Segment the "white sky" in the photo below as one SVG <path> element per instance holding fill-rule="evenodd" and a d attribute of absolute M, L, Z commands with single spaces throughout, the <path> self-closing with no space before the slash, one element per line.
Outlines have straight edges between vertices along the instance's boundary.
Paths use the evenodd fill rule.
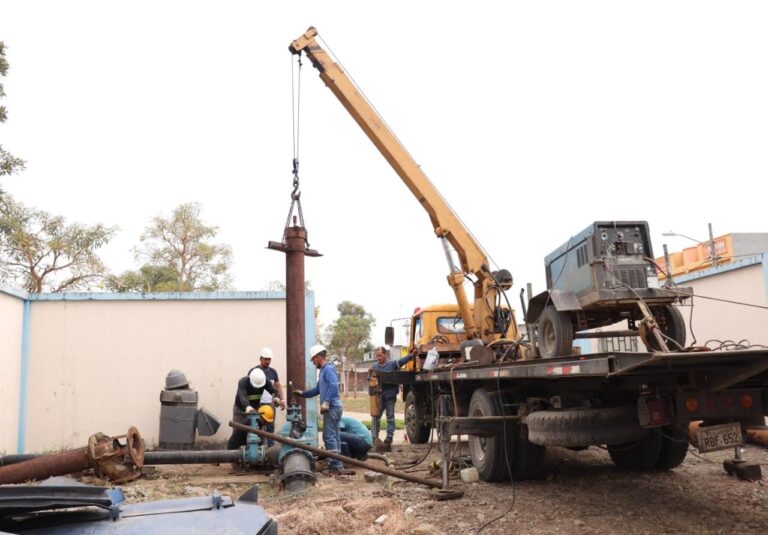
<path fill-rule="evenodd" d="M 9 119 L 0 129 L 0 145 L 29 162 L 24 174 L 4 178 L 2 186 L 24 203 L 82 222 L 120 225 L 121 233 L 101 254 L 113 272 L 136 268 L 131 251 L 150 218 L 184 202 L 201 201 L 204 221 L 220 226 L 220 240 L 233 246 L 235 289 L 260 290 L 271 280 L 284 278 L 284 256 L 265 248 L 269 240 L 280 240 L 290 201 L 292 145 L 290 42 L 312 24 L 497 264 L 511 270 L 517 284 L 509 296 L 517 309 L 519 288 L 532 281 L 536 292 L 545 289 L 543 257 L 594 220 L 649 220 L 656 257 L 666 241 L 673 252 L 693 242 L 660 234 L 671 230 L 706 241 L 708 221 L 716 234 L 768 231 L 763 181 L 768 173 L 768 2 L 574 2 L 404 1 L 372 2 L 39 2 L 0 0 L 0 39 L 5 41 L 11 68 L 4 82 Z M 442 250 L 426 214 L 306 61 L 302 76 L 300 157 L 303 207 L 311 245 L 326 256 L 307 260 L 306 270 L 326 325 L 336 317 L 336 304 L 345 299 L 361 304 L 378 318 L 372 342 L 380 342 L 389 319 L 409 315 L 416 306 L 453 301 Z"/>

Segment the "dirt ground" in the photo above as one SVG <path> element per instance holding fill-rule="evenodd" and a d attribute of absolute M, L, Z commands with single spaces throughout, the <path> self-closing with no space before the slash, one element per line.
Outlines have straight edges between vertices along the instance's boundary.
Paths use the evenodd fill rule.
<path fill-rule="evenodd" d="M 649 473 L 627 473 L 615 468 L 604 450 L 595 447 L 580 453 L 551 447 L 548 452 L 546 477 L 540 480 L 511 483 L 463 483 L 457 475 L 451 479 L 451 488 L 464 491 L 463 498 L 447 501 L 433 500 L 433 489 L 389 477 L 385 482 L 365 482 L 362 469 L 348 479 L 336 479 L 321 475 L 313 488 L 299 495 L 287 495 L 278 491 L 275 477 L 267 474 L 236 473 L 227 465 L 158 466 L 156 475 L 121 486 L 129 501 L 145 501 L 171 497 L 208 495 L 215 491 L 237 497 L 254 484 L 259 484 L 259 502 L 279 524 L 280 533 L 316 534 L 377 533 L 449 534 L 462 533 L 505 534 L 511 533 L 532 534 L 565 533 L 594 534 L 663 534 L 692 533 L 703 534 L 768 533 L 768 488 L 763 481 L 747 483 L 728 476 L 720 464 L 733 453 L 725 450 L 698 457 L 690 453 L 681 466 L 669 472 Z M 428 445 L 403 445 L 389 456 L 398 463 L 423 457 Z M 743 458 L 768 465 L 768 450 L 749 445 Z M 424 463 L 412 469 L 415 475 L 426 477 L 431 463 L 439 459 L 435 446 Z"/>

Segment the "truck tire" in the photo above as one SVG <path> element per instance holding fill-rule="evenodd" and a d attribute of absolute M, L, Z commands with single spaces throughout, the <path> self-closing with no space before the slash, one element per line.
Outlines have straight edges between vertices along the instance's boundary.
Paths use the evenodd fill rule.
<path fill-rule="evenodd" d="M 638 440 L 644 436 L 645 431 L 639 424 L 636 405 L 601 408 L 585 408 L 558 410 L 537 411 L 527 416 L 528 436 L 531 442 L 544 446 L 579 447 L 608 444 L 621 444 Z"/>
<path fill-rule="evenodd" d="M 651 311 L 659 325 L 661 332 L 666 336 L 675 341 L 673 342 L 666 340 L 668 348 L 672 351 L 678 350 L 685 347 L 686 339 L 686 326 L 682 314 L 677 307 L 670 305 L 666 305 L 659 307 L 652 307 Z M 648 351 L 653 352 L 661 350 L 654 336 L 649 336 L 646 345 Z"/>
<path fill-rule="evenodd" d="M 543 358 L 551 358 L 571 354 L 574 337 L 574 332 L 569 313 L 557 311 L 553 305 L 549 305 L 544 308 L 537 322 L 537 342 L 540 355 Z"/>
<path fill-rule="evenodd" d="M 661 429 L 661 449 L 656 463 L 654 467 L 657 470 L 670 470 L 680 465 L 684 460 L 687 454 L 689 447 L 687 432 L 678 426 L 666 426 Z"/>
<path fill-rule="evenodd" d="M 646 435 L 638 441 L 622 444 L 608 445 L 609 454 L 614 464 L 620 469 L 632 471 L 649 471 L 655 468 L 660 461 L 660 456 L 662 448 L 662 436 L 657 429 L 646 430 Z"/>
<path fill-rule="evenodd" d="M 473 466 L 477 469 L 480 479 L 487 482 L 501 481 L 510 477 L 510 469 L 507 465 L 507 460 L 510 453 L 508 451 L 510 444 L 504 440 L 504 433 L 500 430 L 494 437 L 469 436 L 469 451 Z M 497 396 L 491 396 L 484 388 L 479 388 L 474 391 L 470 401 L 468 413 L 469 417 L 501 416 L 501 406 Z"/>
<path fill-rule="evenodd" d="M 417 418 L 416 401 L 413 391 L 409 391 L 406 397 L 404 405 L 404 413 L 406 432 L 409 441 L 413 444 L 424 444 L 428 442 L 430 438 L 432 428 L 430 423 L 419 422 Z"/>
<path fill-rule="evenodd" d="M 512 468 L 513 480 L 516 481 L 539 478 L 543 471 L 546 452 L 546 448 L 542 446 L 530 442 L 528 427 L 520 424 L 513 424 L 507 426 L 506 430 L 508 447 L 507 451 L 509 464 Z"/>

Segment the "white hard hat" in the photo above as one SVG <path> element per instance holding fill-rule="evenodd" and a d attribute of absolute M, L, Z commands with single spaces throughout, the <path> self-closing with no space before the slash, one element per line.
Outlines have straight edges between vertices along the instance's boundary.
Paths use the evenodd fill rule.
<path fill-rule="evenodd" d="M 310 349 L 310 356 L 311 358 L 321 353 L 326 351 L 326 348 L 321 344 L 315 344 L 317 345 L 313 345 Z"/>
<path fill-rule="evenodd" d="M 266 383 L 266 377 L 264 373 L 261 369 L 257 367 L 252 370 L 249 375 L 251 385 L 255 388 L 259 388 L 263 387 Z"/>
<path fill-rule="evenodd" d="M 274 356 L 273 355 L 272 349 L 268 347 L 263 347 L 260 353 L 260 357 L 263 358 L 270 359 Z"/>

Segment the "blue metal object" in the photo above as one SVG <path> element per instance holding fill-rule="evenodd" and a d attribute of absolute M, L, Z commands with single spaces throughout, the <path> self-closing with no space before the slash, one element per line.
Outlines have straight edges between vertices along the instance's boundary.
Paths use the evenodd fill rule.
<path fill-rule="evenodd" d="M 299 404 L 290 404 L 287 409 L 286 421 L 281 428 L 278 435 L 295 440 L 310 446 L 316 447 L 318 438 L 316 425 L 311 424 L 307 424 L 302 420 L 301 407 Z M 296 449 L 288 445 L 282 445 L 280 452 L 280 458 L 281 460 L 288 451 Z"/>
<path fill-rule="evenodd" d="M 19 399 L 18 421 L 17 450 L 17 454 L 24 454 L 26 447 L 26 431 L 27 409 L 27 388 L 29 380 L 29 346 L 30 332 L 31 310 L 31 304 L 29 299 L 25 299 L 23 305 L 22 332 L 21 349 Z"/>
<path fill-rule="evenodd" d="M 266 461 L 266 445 L 264 439 L 253 433 L 247 433 L 246 445 L 242 449 L 242 465 L 253 467 L 263 465 Z M 261 429 L 259 423 L 259 413 L 254 412 L 252 413 L 247 413 L 248 425 L 254 428 Z"/>

